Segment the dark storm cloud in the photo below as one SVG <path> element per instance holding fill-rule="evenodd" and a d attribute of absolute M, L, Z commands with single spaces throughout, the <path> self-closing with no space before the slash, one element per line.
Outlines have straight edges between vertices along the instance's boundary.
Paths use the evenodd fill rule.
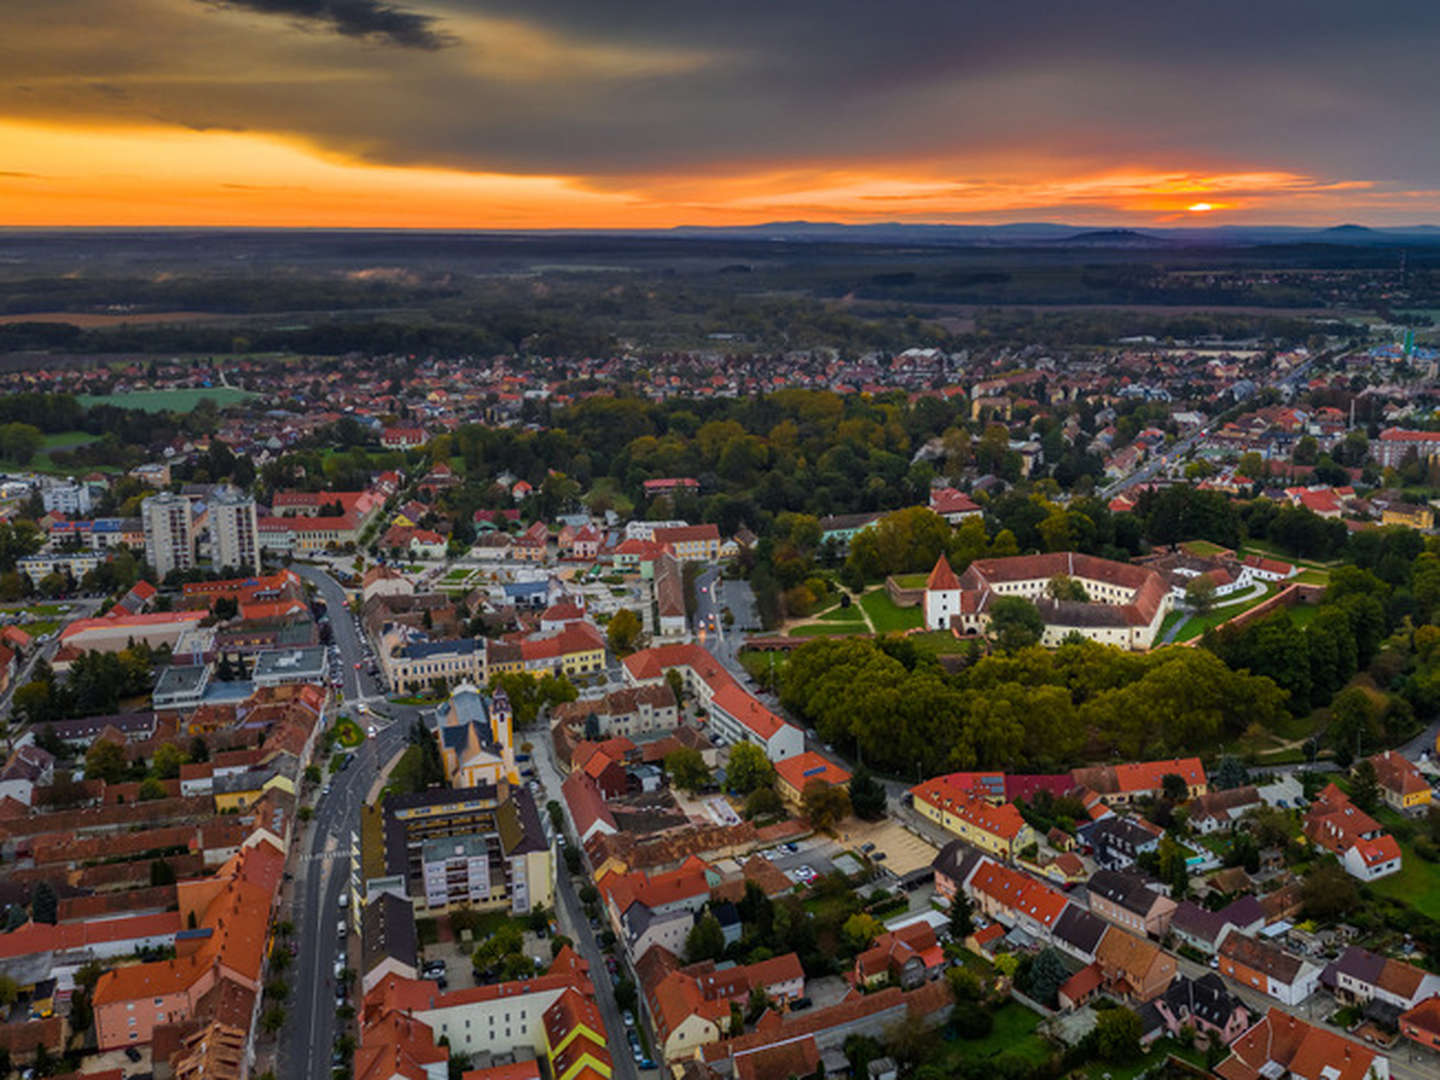
<path fill-rule="evenodd" d="M 377 0 L 197 0 L 209 6 L 250 10 L 262 14 L 283 16 L 324 27 L 344 36 L 362 38 L 404 47 L 433 51 L 454 43 L 454 39 L 437 28 L 434 16 L 395 7 Z"/>

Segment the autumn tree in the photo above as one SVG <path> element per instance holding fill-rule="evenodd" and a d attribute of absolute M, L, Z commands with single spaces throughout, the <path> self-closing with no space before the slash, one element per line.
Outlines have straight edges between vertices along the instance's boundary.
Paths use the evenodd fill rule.
<path fill-rule="evenodd" d="M 830 784 L 822 779 L 816 778 L 807 783 L 802 792 L 802 810 L 814 829 L 828 831 L 850 814 L 851 806 L 848 794 L 843 787 Z"/>
<path fill-rule="evenodd" d="M 622 608 L 610 620 L 606 628 L 607 640 L 611 651 L 619 655 L 625 655 L 634 650 L 643 631 L 643 627 L 639 616 L 632 609 Z"/>

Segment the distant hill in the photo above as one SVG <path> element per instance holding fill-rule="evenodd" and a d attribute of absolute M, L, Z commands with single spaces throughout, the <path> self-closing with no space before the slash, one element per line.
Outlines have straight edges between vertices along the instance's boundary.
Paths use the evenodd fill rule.
<path fill-rule="evenodd" d="M 1127 229 L 1112 229 L 1087 232 L 1073 235 L 1058 242 L 1062 245 L 1069 247 L 1149 248 L 1164 248 L 1174 246 L 1175 241 L 1142 233 Z"/>

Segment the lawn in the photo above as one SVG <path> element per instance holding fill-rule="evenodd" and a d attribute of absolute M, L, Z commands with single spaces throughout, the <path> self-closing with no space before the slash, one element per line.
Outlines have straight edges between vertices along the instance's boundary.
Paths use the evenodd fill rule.
<path fill-rule="evenodd" d="M 835 608 L 817 616 L 822 621 L 840 623 L 855 623 L 862 627 L 866 624 L 863 613 L 859 607 L 853 605 L 847 608 Z"/>
<path fill-rule="evenodd" d="M 864 594 L 860 602 L 878 634 L 918 628 L 923 625 L 924 615 L 922 607 L 900 608 L 895 605 L 883 587 L 879 587 Z"/>
<path fill-rule="evenodd" d="M 1398 873 L 1385 876 L 1369 883 L 1367 887 L 1377 894 L 1409 906 L 1432 919 L 1440 919 L 1440 864 L 1428 862 L 1418 856 L 1409 842 L 1401 842 L 1402 868 Z"/>
<path fill-rule="evenodd" d="M 797 626 L 787 631 L 787 636 L 794 637 L 807 637 L 830 636 L 838 637 L 869 633 L 868 629 L 863 622 L 819 622 Z"/>
<path fill-rule="evenodd" d="M 337 740 L 341 746 L 347 749 L 352 749 L 359 746 L 365 739 L 365 733 L 356 722 L 347 716 L 341 716 L 336 723 L 336 734 Z"/>
<path fill-rule="evenodd" d="M 1035 1033 L 1042 1017 L 1012 1000 L 994 1012 L 994 1030 L 983 1039 L 971 1040 L 958 1038 L 949 1040 L 944 1044 L 936 1062 L 942 1072 L 953 1073 L 962 1061 L 973 1061 L 997 1057 L 1003 1053 L 1013 1054 L 1036 1065 L 1046 1063 L 1054 1052 L 1053 1045 Z"/>
<path fill-rule="evenodd" d="M 51 451 L 71 449 L 97 440 L 98 436 L 81 431 L 69 431 L 49 434 L 45 436 L 42 449 L 27 463 L 0 458 L 0 469 L 17 472 L 33 471 L 38 472 L 70 472 L 58 467 L 51 456 Z M 99 467 L 101 471 L 105 471 L 105 467 Z"/>
<path fill-rule="evenodd" d="M 1198 637 L 1206 631 L 1258 605 L 1277 593 L 1283 586 L 1279 583 L 1270 583 L 1266 588 L 1264 594 L 1252 600 L 1216 607 L 1204 616 L 1192 616 L 1184 625 L 1177 636 L 1176 641 L 1188 641 Z"/>
<path fill-rule="evenodd" d="M 930 631 L 908 635 L 906 640 L 913 645 L 920 654 L 932 656 L 962 653 L 966 647 L 964 643 L 958 640 L 948 631 Z"/>
<path fill-rule="evenodd" d="M 100 396 L 82 395 L 77 398 L 82 406 L 88 408 L 97 404 L 106 404 L 148 412 L 172 412 L 187 413 L 193 411 L 202 399 L 210 399 L 220 408 L 245 402 L 256 396 L 246 391 L 228 387 L 136 391 Z"/>
<path fill-rule="evenodd" d="M 1194 540 L 1185 542 L 1181 545 L 1188 553 L 1201 557 L 1209 557 L 1218 555 L 1229 550 L 1223 546 L 1207 540 Z"/>
<path fill-rule="evenodd" d="M 1246 555 L 1257 554 L 1282 561 L 1288 562 L 1300 567 L 1306 567 L 1323 570 L 1326 566 L 1331 565 L 1320 561 L 1297 558 L 1279 547 L 1264 541 L 1250 540 L 1243 545 L 1240 553 L 1242 557 Z"/>
<path fill-rule="evenodd" d="M 742 650 L 737 658 L 752 678 L 762 682 L 769 678 L 772 668 L 778 677 L 782 676 L 787 659 L 787 655 L 755 650 Z"/>
<path fill-rule="evenodd" d="M 1101 1061 L 1090 1062 L 1084 1068 L 1086 1075 L 1092 1080 L 1130 1080 L 1173 1055 L 1202 1068 L 1205 1064 L 1205 1054 L 1183 1047 L 1175 1039 L 1165 1038 L 1157 1041 L 1146 1054 L 1128 1065 L 1114 1065 Z"/>
<path fill-rule="evenodd" d="M 913 589 L 924 588 L 928 582 L 928 574 L 920 572 L 908 574 L 894 575 L 893 578 L 898 586 L 907 589 Z"/>

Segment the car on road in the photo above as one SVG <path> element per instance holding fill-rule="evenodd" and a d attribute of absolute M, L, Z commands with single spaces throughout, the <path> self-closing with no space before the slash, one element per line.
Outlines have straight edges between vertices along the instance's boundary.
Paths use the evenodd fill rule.
<path fill-rule="evenodd" d="M 347 938 L 349 928 L 346 920 L 340 919 L 337 923 L 337 934 L 342 938 Z"/>
<path fill-rule="evenodd" d="M 349 896 L 348 892 L 343 892 L 339 895 L 338 902 L 338 907 L 342 909 L 347 909 L 349 905 Z"/>
<path fill-rule="evenodd" d="M 377 729 L 376 725 L 372 724 L 367 727 L 367 737 L 375 737 L 377 733 Z"/>

